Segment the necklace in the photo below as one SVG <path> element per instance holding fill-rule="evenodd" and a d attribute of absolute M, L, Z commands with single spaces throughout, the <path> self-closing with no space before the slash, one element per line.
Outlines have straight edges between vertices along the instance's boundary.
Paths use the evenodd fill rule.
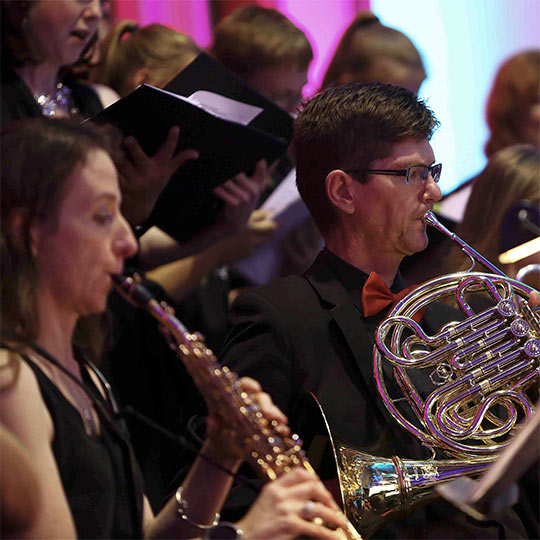
<path fill-rule="evenodd" d="M 60 388 L 64 387 L 71 397 L 72 403 L 82 416 L 83 423 L 89 436 L 97 436 L 100 432 L 99 425 L 96 414 L 93 409 L 93 402 L 88 394 L 81 385 L 81 382 L 71 379 L 71 377 L 66 378 L 59 377 L 55 374 L 54 376 L 57 381 L 57 386 Z"/>
<path fill-rule="evenodd" d="M 43 115 L 48 117 L 55 116 L 60 112 L 59 110 L 66 112 L 70 116 L 78 112 L 77 108 L 73 104 L 71 90 L 60 82 L 58 81 L 54 95 L 42 94 L 38 93 L 34 94 L 34 98 L 41 110 Z"/>
<path fill-rule="evenodd" d="M 51 374 L 58 389 L 62 392 L 62 387 L 67 394 L 66 398 L 80 413 L 85 429 L 90 436 L 97 436 L 100 432 L 98 417 L 94 409 L 97 404 L 93 396 L 91 391 L 82 380 L 78 379 L 74 374 L 61 364 L 46 350 L 34 343 L 29 346 L 42 358 L 48 361 L 48 363 L 57 368 L 58 372 L 52 371 Z M 86 364 L 83 362 L 80 369 L 86 369 Z"/>

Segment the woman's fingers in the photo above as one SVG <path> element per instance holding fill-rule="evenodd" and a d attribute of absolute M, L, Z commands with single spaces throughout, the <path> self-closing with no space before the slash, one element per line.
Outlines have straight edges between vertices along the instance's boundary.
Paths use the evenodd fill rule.
<path fill-rule="evenodd" d="M 193 149 L 184 149 L 173 156 L 171 163 L 172 172 L 173 172 L 180 167 L 189 161 L 199 159 L 199 152 Z"/>
<path fill-rule="evenodd" d="M 310 500 L 321 503 L 334 510 L 338 510 L 339 508 L 331 495 L 316 475 L 310 474 L 311 478 L 304 480 L 289 487 L 291 494 L 291 496 L 299 500 Z"/>
<path fill-rule="evenodd" d="M 297 471 L 288 474 L 294 473 L 294 477 L 291 479 L 293 483 L 285 486 L 287 490 L 287 496 L 290 500 L 294 500 L 295 511 L 300 518 L 310 523 L 309 530 L 314 533 L 316 529 L 311 527 L 311 525 L 322 525 L 325 530 L 322 534 L 326 537 L 328 527 L 333 528 L 343 528 L 347 527 L 347 520 L 334 500 L 332 496 L 326 489 L 318 477 L 312 473 L 303 470 Z"/>
<path fill-rule="evenodd" d="M 167 161 L 172 158 L 179 140 L 180 130 L 179 126 L 173 126 L 169 131 L 166 139 L 162 146 L 158 150 L 153 156 L 158 159 Z"/>
<path fill-rule="evenodd" d="M 347 520 L 334 503 L 330 505 L 320 501 L 327 497 L 321 496 L 320 490 L 325 490 L 317 476 L 301 468 L 297 468 L 277 479 L 264 487 L 259 497 L 241 523 L 245 528 L 247 532 L 258 538 L 268 538 L 291 539 L 299 537 L 316 538 L 327 540 L 335 540 L 342 537 L 342 533 L 337 532 L 333 529 L 347 527 Z"/>
<path fill-rule="evenodd" d="M 277 422 L 282 424 L 286 424 L 288 420 L 284 413 L 275 405 L 273 403 L 271 397 L 267 394 L 263 392 L 261 392 L 250 395 L 252 401 L 256 403 L 263 414 L 267 419 L 271 421 L 273 420 Z"/>
<path fill-rule="evenodd" d="M 261 411 L 268 420 L 274 420 L 282 424 L 286 424 L 288 420 L 286 416 L 273 402 L 269 394 L 262 391 L 259 383 L 255 380 L 248 377 L 242 377 L 239 381 L 242 390 L 248 394 L 250 399 L 259 407 Z"/>
<path fill-rule="evenodd" d="M 148 167 L 149 158 L 143 150 L 135 138 L 131 136 L 129 136 L 124 139 L 124 145 L 133 164 L 135 168 L 139 170 L 139 174 L 144 172 Z"/>
<path fill-rule="evenodd" d="M 227 192 L 230 196 L 234 198 L 237 204 L 245 203 L 249 202 L 254 195 L 252 191 L 242 186 L 240 182 L 236 178 L 229 180 L 222 185 L 223 190 Z"/>
<path fill-rule="evenodd" d="M 287 488 L 301 484 L 302 482 L 311 481 L 314 479 L 318 479 L 318 477 L 311 472 L 301 467 L 296 467 L 271 483 L 266 485 L 264 489 L 267 489 L 271 486 L 275 485 L 279 487 Z"/>
<path fill-rule="evenodd" d="M 540 295 L 537 291 L 532 291 L 529 295 L 529 300 L 528 300 L 530 307 L 537 307 L 540 303 Z"/>
<path fill-rule="evenodd" d="M 224 201 L 227 205 L 232 207 L 238 205 L 242 202 L 234 186 L 234 181 L 231 179 L 226 182 L 215 188 L 214 187 L 213 193 Z"/>
<path fill-rule="evenodd" d="M 179 138 L 180 132 L 180 128 L 177 126 L 173 126 L 169 132 L 167 138 L 161 148 L 155 154 L 152 159 L 162 163 L 169 169 L 171 174 L 182 165 L 188 161 L 199 158 L 199 152 L 194 149 L 188 148 L 175 153 Z"/>
<path fill-rule="evenodd" d="M 134 137 L 129 136 L 124 139 L 124 145 L 135 169 L 137 170 L 139 175 L 144 176 L 148 175 L 151 180 L 155 177 L 160 178 L 164 176 L 169 177 L 182 165 L 187 161 L 199 158 L 199 153 L 193 149 L 185 149 L 175 154 L 180 132 L 178 126 L 174 126 L 170 130 L 164 143 L 156 152 L 153 156 L 148 156 L 141 147 Z"/>
<path fill-rule="evenodd" d="M 249 177 L 244 173 L 240 173 L 235 176 L 234 179 L 238 186 L 243 190 L 251 197 L 258 197 L 262 191 L 267 180 L 266 167 L 265 165 L 259 167 L 260 161 L 256 166 L 261 168 L 261 171 L 257 172 L 257 167 L 253 176 Z"/>
<path fill-rule="evenodd" d="M 255 204 L 259 197 L 265 184 L 267 177 L 267 169 L 265 161 L 261 160 L 256 165 L 253 176 L 248 176 L 243 172 L 239 173 L 224 183 L 217 187 L 214 191 L 217 195 L 225 194 L 232 198 L 236 204 L 245 203 L 251 203 Z"/>
<path fill-rule="evenodd" d="M 329 528 L 324 525 L 299 518 L 295 526 L 297 533 L 295 537 L 301 536 L 301 537 L 324 540 L 338 540 L 343 538 L 343 534 Z"/>
<path fill-rule="evenodd" d="M 239 173 L 233 178 L 214 189 L 213 193 L 224 201 L 225 205 L 220 214 L 220 220 L 224 228 L 230 234 L 237 232 L 247 223 L 250 215 L 257 204 L 266 181 L 267 177 L 267 167 L 265 162 L 262 160 L 256 164 L 254 175 L 248 176 L 244 173 Z"/>
<path fill-rule="evenodd" d="M 239 379 L 239 383 L 242 390 L 248 393 L 253 393 L 263 391 L 258 381 L 250 377 L 243 377 Z"/>
<path fill-rule="evenodd" d="M 340 510 L 336 508 L 331 508 L 324 504 L 309 499 L 303 502 L 299 501 L 298 508 L 298 514 L 300 518 L 310 522 L 321 523 L 332 528 L 343 528 L 347 526 L 346 518 Z"/>

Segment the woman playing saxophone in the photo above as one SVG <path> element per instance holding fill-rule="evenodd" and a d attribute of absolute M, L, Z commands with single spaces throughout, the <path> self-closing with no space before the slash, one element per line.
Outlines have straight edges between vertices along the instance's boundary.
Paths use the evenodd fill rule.
<path fill-rule="evenodd" d="M 122 424 L 117 419 L 114 398 L 91 360 L 98 357 L 94 315 L 103 312 L 114 277 L 122 272 L 124 260 L 135 253 L 137 246 L 130 228 L 120 212 L 121 196 L 116 172 L 104 139 L 86 128 L 54 120 L 30 120 L 2 131 L 2 336 L 0 392 L 3 425 L 14 435 L 32 459 L 38 481 L 39 505 L 33 521 L 9 533 L 11 537 L 34 538 L 203 537 L 212 538 L 213 527 L 219 527 L 218 513 L 232 481 L 230 475 L 199 458 L 182 486 L 156 517 L 144 497 L 141 477 Z M 332 527 L 344 526 L 344 519 L 316 476 L 297 469 L 266 487 L 246 517 L 233 526 L 239 538 L 293 538 L 297 536 L 332 539 L 338 534 L 311 519 L 317 515 Z M 208 434 L 202 452 L 225 469 L 234 472 L 245 457 L 245 449 L 217 414 L 208 419 Z M 240 388 L 257 404 L 268 421 L 275 421 L 281 433 L 287 434 L 286 419 L 254 380 L 242 379 Z"/>

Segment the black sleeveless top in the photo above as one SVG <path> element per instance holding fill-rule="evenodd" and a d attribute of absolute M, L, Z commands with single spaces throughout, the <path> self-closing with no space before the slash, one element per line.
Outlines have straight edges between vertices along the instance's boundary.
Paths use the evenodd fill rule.
<path fill-rule="evenodd" d="M 94 437 L 88 435 L 79 413 L 35 363 L 25 355 L 23 357 L 35 374 L 44 401 L 52 418 L 55 432 L 52 447 L 66 496 L 74 519 L 78 538 L 142 538 L 142 482 L 140 472 L 131 459 L 127 441 L 123 440 L 119 430 L 110 426 L 100 415 L 101 435 Z"/>

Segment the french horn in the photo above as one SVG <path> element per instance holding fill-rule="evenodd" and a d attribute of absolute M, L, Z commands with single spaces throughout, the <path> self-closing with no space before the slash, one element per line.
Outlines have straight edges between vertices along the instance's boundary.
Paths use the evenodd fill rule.
<path fill-rule="evenodd" d="M 375 380 L 378 392 L 391 417 L 404 429 L 421 441 L 431 454 L 425 461 L 375 457 L 356 450 L 337 437 L 331 436 L 345 514 L 364 537 L 368 537 L 387 520 L 435 497 L 434 488 L 439 484 L 464 475 L 473 476 L 481 474 L 513 438 L 521 422 L 534 415 L 534 407 L 528 394 L 540 376 L 540 317 L 528 305 L 527 298 L 534 289 L 506 275 L 438 221 L 430 211 L 423 220 L 455 241 L 472 260 L 470 271 L 450 274 L 427 281 L 398 302 L 377 329 L 373 354 Z M 433 302 L 448 298 L 454 299 L 462 320 L 450 321 L 434 335 L 428 335 L 412 316 Z M 477 312 L 471 305 L 481 293 L 490 304 Z M 491 273 L 472 272 L 475 262 L 483 264 Z"/>

